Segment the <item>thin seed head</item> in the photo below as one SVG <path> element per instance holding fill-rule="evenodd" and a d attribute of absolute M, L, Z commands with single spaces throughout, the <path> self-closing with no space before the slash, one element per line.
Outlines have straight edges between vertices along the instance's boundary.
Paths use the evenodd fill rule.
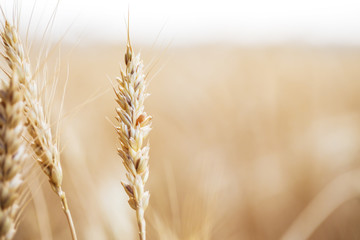
<path fill-rule="evenodd" d="M 118 84 L 114 89 L 116 98 L 118 105 L 116 109 L 117 114 L 116 118 L 119 124 L 116 128 L 121 147 L 118 149 L 118 153 L 123 160 L 123 164 L 127 172 L 128 183 L 122 183 L 125 191 L 129 197 L 129 202 L 130 207 L 137 211 L 136 213 L 139 229 L 140 240 L 146 240 L 146 234 L 144 212 L 148 205 L 150 194 L 144 190 L 145 184 L 148 178 L 149 169 L 148 165 L 149 155 L 148 156 L 149 148 L 145 143 L 147 136 L 151 129 L 151 116 L 148 116 L 144 110 L 144 101 L 147 95 L 145 91 L 147 84 L 143 70 L 143 64 L 139 55 L 135 55 L 131 46 L 130 42 L 128 42 L 125 57 L 125 70 L 120 72 L 121 76 L 116 79 Z"/>
<path fill-rule="evenodd" d="M 30 64 L 24 52 L 23 46 L 18 35 L 17 29 L 11 25 L 7 20 L 4 29 L 1 35 L 5 49 L 5 56 L 10 69 L 18 74 L 18 80 L 24 92 L 23 98 L 25 103 L 24 110 L 26 118 L 25 124 L 29 133 L 33 139 L 32 146 L 37 161 L 41 167 L 44 173 L 48 176 L 52 189 L 59 195 L 62 183 L 62 169 L 60 163 L 60 158 L 57 146 L 53 139 L 49 122 L 41 102 L 37 84 L 32 75 L 30 69 Z"/>

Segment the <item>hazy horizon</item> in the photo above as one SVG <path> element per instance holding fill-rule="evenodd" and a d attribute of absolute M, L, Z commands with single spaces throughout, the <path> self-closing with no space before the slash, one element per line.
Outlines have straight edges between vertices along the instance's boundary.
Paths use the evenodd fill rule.
<path fill-rule="evenodd" d="M 342 1 L 338 0 L 326 1 L 322 0 L 314 1 L 307 0 L 295 3 L 282 0 L 270 1 L 263 0 L 251 1 L 191 1 L 187 0 L 179 1 L 168 1 L 162 0 L 152 1 L 136 0 L 138 1 L 92 0 L 88 1 L 82 0 L 60 0 L 51 34 L 55 39 L 61 37 L 66 33 L 65 42 L 101 42 L 114 43 L 125 40 L 126 34 L 126 20 L 129 10 L 131 34 L 134 41 L 140 44 L 150 45 L 154 43 L 164 46 L 169 44 L 174 45 L 202 44 L 222 42 L 245 45 L 273 45 L 291 43 L 318 45 L 360 45 L 360 2 L 348 0 Z M 33 38 L 42 34 L 59 0 L 29 0 L 20 2 L 22 21 L 27 23 L 34 8 L 30 32 Z M 13 1 L 5 1 L 5 13 L 10 14 L 12 11 Z"/>

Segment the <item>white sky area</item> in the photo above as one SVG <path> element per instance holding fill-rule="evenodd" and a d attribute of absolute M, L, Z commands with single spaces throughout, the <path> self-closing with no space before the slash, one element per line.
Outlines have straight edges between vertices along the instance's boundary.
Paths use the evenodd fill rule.
<path fill-rule="evenodd" d="M 130 29 L 132 41 L 148 44 L 173 45 L 226 42 L 224 43 L 254 44 L 303 43 L 326 45 L 330 44 L 343 45 L 360 45 L 360 0 L 304 0 L 300 1 L 284 0 L 240 0 L 236 1 L 224 0 L 219 1 L 203 0 L 183 0 L 179 1 L 163 0 L 152 1 L 148 0 L 126 1 L 118 0 L 60 0 L 54 25 L 52 29 L 52 35 L 60 37 L 70 28 L 65 37 L 65 41 L 80 41 L 81 43 L 89 41 L 123 42 L 126 38 L 126 22 L 129 7 L 130 13 Z M 31 34 L 42 34 L 44 28 L 49 21 L 52 12 L 57 4 L 57 0 L 18 0 L 21 7 L 22 26 L 27 24 L 34 6 L 34 12 L 30 30 Z M 0 0 L 5 2 L 5 10 L 7 14 L 11 14 L 14 0 Z"/>

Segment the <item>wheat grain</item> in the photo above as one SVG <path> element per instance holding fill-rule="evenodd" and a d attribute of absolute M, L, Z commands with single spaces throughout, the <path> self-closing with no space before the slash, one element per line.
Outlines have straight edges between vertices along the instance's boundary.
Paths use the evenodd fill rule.
<path fill-rule="evenodd" d="M 121 157 L 126 170 L 127 182 L 121 182 L 129 198 L 129 204 L 136 212 L 137 221 L 139 230 L 139 236 L 141 240 L 146 240 L 146 225 L 144 213 L 148 205 L 150 196 L 149 192 L 144 190 L 144 187 L 149 175 L 149 169 L 148 165 L 149 157 L 149 145 L 143 145 L 151 129 L 151 117 L 144 112 L 144 101 L 148 94 L 145 92 L 147 84 L 143 70 L 143 64 L 139 55 L 135 56 L 128 37 L 127 49 L 125 55 L 125 61 L 126 67 L 125 72 L 121 70 L 121 77 L 117 78 L 117 85 L 114 89 L 118 106 L 116 109 L 117 114 L 116 118 L 120 124 L 116 128 L 120 142 L 120 148 L 118 148 L 118 153 Z"/>
<path fill-rule="evenodd" d="M 9 77 L 8 81 L 2 80 L 2 84 L 0 92 L 0 176 L 0 240 L 8 240 L 12 239 L 16 231 L 16 221 L 20 206 L 19 200 L 21 195 L 22 179 L 22 166 L 26 156 L 26 145 L 22 138 L 22 135 L 25 128 L 23 120 L 23 97 L 16 83 L 19 76 L 17 71 L 13 71 Z"/>
<path fill-rule="evenodd" d="M 72 235 L 73 239 L 77 239 L 73 221 L 69 210 L 65 193 L 62 189 L 62 182 L 63 176 L 60 161 L 60 156 L 57 143 L 55 142 L 51 132 L 50 121 L 45 112 L 41 102 L 41 97 L 39 93 L 37 84 L 32 75 L 30 69 L 30 64 L 26 56 L 16 28 L 14 27 L 6 20 L 2 36 L 5 49 L 5 57 L 10 68 L 14 71 L 19 72 L 19 82 L 24 92 L 26 124 L 28 132 L 33 140 L 31 145 L 37 161 L 48 178 L 51 187 L 61 200 L 63 210 L 66 215 Z"/>

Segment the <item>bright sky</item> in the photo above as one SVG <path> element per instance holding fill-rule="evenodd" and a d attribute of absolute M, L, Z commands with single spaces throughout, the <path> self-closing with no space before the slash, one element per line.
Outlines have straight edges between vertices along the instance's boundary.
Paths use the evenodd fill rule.
<path fill-rule="evenodd" d="M 218 1 L 204 0 L 183 0 L 179 1 L 163 0 L 138 0 L 134 1 L 110 0 L 60 0 L 54 27 L 54 32 L 60 36 L 72 25 L 66 39 L 71 40 L 121 41 L 125 39 L 126 28 L 125 21 L 129 7 L 130 11 L 130 23 L 132 39 L 139 42 L 150 44 L 155 42 L 174 45 L 190 43 L 217 42 L 222 41 L 240 43 L 259 43 L 304 42 L 318 44 L 352 44 L 360 45 L 360 0 L 239 0 L 235 1 L 225 0 Z M 36 1 L 33 23 L 33 29 L 39 21 L 44 25 L 48 22 L 49 17 L 58 0 L 24 0 L 20 3 L 22 10 L 22 15 L 27 20 Z M 9 6 L 15 0 L 1 0 L 7 3 L 7 12 L 11 12 Z"/>

